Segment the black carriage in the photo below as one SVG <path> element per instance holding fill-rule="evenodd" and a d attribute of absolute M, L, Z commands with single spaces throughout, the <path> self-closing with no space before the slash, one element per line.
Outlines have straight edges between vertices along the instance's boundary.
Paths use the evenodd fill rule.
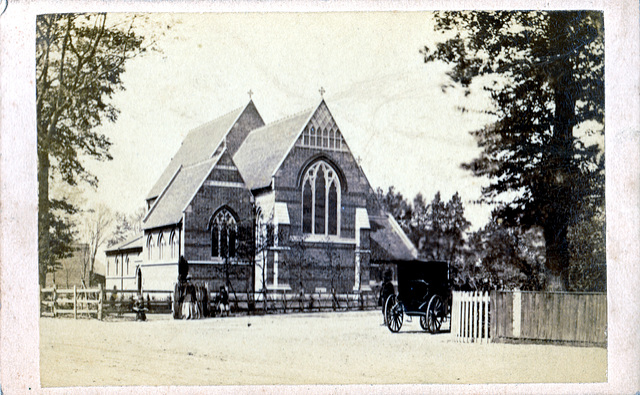
<path fill-rule="evenodd" d="M 404 315 L 419 317 L 421 328 L 432 333 L 438 333 L 442 324 L 448 317 L 451 297 L 448 262 L 438 261 L 416 261 L 397 262 L 397 272 L 398 292 L 387 297 L 383 305 L 385 323 L 391 332 L 397 332 L 401 329 Z"/>

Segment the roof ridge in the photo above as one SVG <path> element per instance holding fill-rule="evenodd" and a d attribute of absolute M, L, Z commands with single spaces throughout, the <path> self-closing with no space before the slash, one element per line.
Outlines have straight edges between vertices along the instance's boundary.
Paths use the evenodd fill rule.
<path fill-rule="evenodd" d="M 187 165 L 183 165 L 182 168 L 184 170 L 188 170 L 193 168 L 199 166 L 206 164 L 206 162 L 209 162 L 215 160 L 221 156 L 221 152 L 220 154 L 212 156 L 212 157 Z"/>
<path fill-rule="evenodd" d="M 190 129 L 187 134 L 191 134 L 193 132 L 201 130 L 210 125 L 234 113 L 245 109 L 248 105 L 247 103 L 247 105 L 238 107 L 223 114 L 218 116 L 215 118 L 200 124 Z M 182 142 L 184 143 L 184 139 Z"/>
<path fill-rule="evenodd" d="M 277 125 L 281 123 L 291 119 L 302 115 L 308 112 L 314 111 L 316 109 L 313 107 L 311 107 L 304 110 L 299 111 L 293 114 L 288 115 L 266 124 L 258 128 L 253 129 L 250 133 L 251 134 L 262 129 L 265 129 L 271 126 Z"/>

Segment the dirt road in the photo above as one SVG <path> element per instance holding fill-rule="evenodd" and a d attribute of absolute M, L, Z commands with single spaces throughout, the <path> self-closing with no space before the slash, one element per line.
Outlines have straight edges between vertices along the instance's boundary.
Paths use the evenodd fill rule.
<path fill-rule="evenodd" d="M 600 382 L 606 380 L 607 349 L 550 345 L 476 344 L 451 343 L 449 334 L 429 335 L 421 330 L 417 319 L 405 323 L 400 333 L 392 334 L 381 323 L 380 312 L 360 312 L 256 316 L 217 318 L 195 321 L 174 321 L 168 315 L 150 316 L 147 322 L 122 321 L 108 322 L 85 319 L 80 320 L 40 318 L 41 352 L 41 383 L 43 387 L 74 386 L 147 385 L 284 384 L 499 383 L 532 382 Z"/>

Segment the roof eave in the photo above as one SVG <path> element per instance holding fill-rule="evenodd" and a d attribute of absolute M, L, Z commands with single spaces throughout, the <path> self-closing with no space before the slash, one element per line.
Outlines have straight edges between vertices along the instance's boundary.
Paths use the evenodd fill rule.
<path fill-rule="evenodd" d="M 319 105 L 313 110 L 302 124 L 301 128 L 298 132 L 288 148 L 285 152 L 283 156 L 280 160 L 277 165 L 272 172 L 271 176 L 273 180 L 273 178 L 277 172 L 284 162 L 287 156 L 291 151 L 300 137 L 301 133 L 304 131 L 304 127 L 309 123 L 313 116 L 317 111 L 321 104 L 324 103 L 324 99 L 322 99 Z"/>
<path fill-rule="evenodd" d="M 160 201 L 161 199 L 175 179 L 183 167 L 184 166 L 180 165 L 170 180 L 159 195 L 157 197 L 152 206 L 147 213 L 143 219 L 143 224 L 146 222 L 150 215 L 156 207 Z M 147 228 L 142 228 L 145 229 Z"/>

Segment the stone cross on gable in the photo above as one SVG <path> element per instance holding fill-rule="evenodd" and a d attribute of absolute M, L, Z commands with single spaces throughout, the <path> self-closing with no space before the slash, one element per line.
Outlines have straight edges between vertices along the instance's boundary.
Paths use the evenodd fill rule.
<path fill-rule="evenodd" d="M 251 89 L 247 92 L 250 98 L 251 101 L 252 97 L 252 96 L 254 92 L 253 92 Z"/>
<path fill-rule="evenodd" d="M 323 98 L 324 93 L 326 92 L 324 88 L 322 86 L 319 90 L 320 94 L 321 94 L 321 98 Z"/>

